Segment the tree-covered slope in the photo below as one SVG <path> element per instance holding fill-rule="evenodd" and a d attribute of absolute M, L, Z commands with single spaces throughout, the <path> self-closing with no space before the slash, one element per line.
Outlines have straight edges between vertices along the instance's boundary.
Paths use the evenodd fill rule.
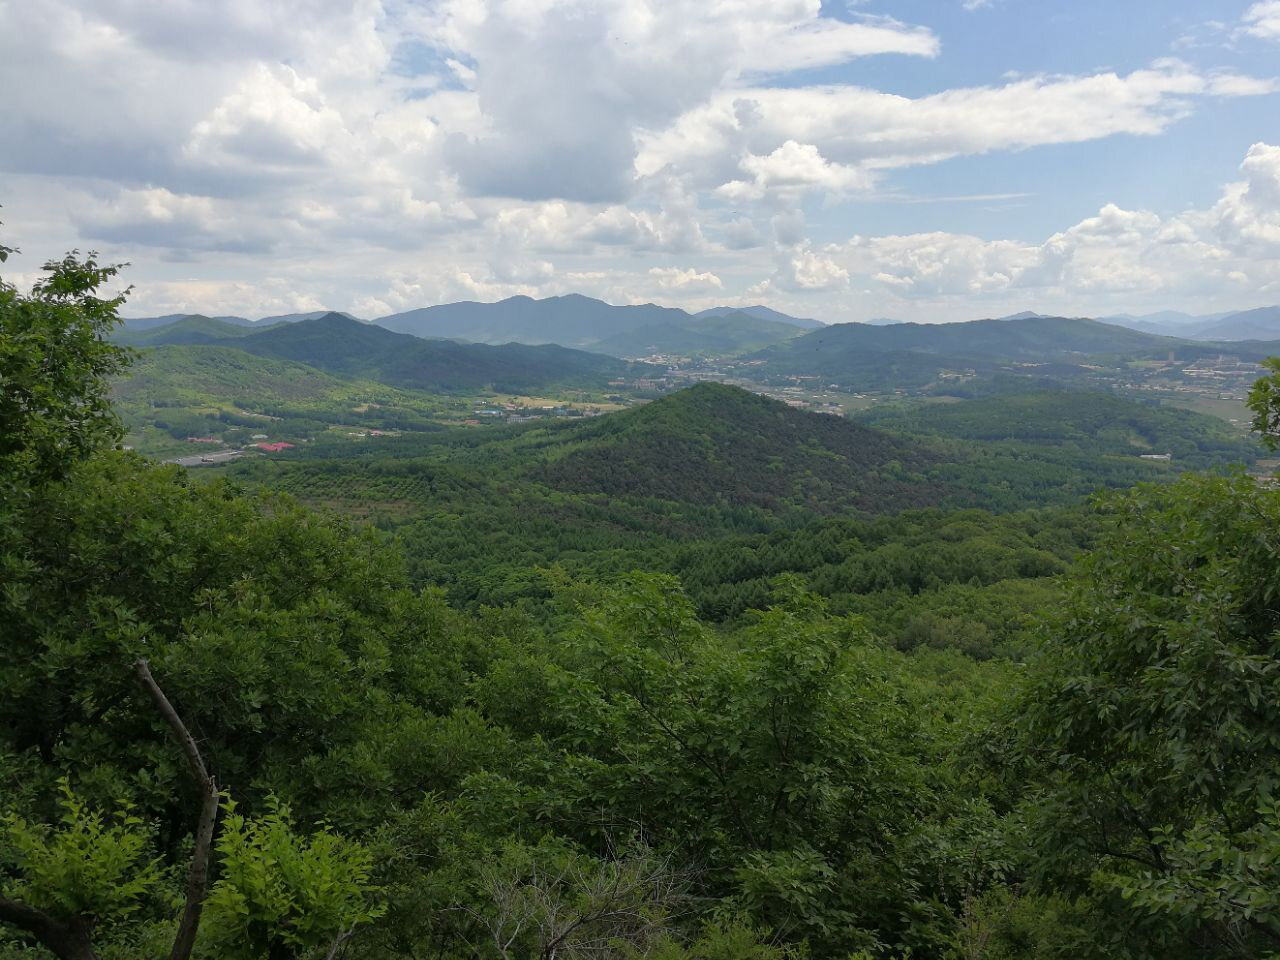
<path fill-rule="evenodd" d="M 774 507 L 789 503 L 826 511 L 851 504 L 871 508 L 926 502 L 938 492 L 908 474 L 930 463 L 932 458 L 916 445 L 839 418 L 808 413 L 737 388 L 708 383 L 688 388 L 643 407 L 572 427 L 557 438 L 572 450 L 533 470 L 530 475 L 562 490 L 618 496 L 642 496 L 697 503 L 723 502 Z"/>
<path fill-rule="evenodd" d="M 278 324 L 259 330 L 234 328 L 234 332 L 195 341 L 239 349 L 257 356 L 304 364 L 336 376 L 374 380 L 395 387 L 447 391 L 489 388 L 525 392 L 557 386 L 602 386 L 610 379 L 627 373 L 629 365 L 613 358 L 555 346 L 533 347 L 521 344 L 487 345 L 423 339 L 358 321 L 340 313 L 329 313 L 317 318 Z M 187 320 L 148 333 L 147 345 L 191 343 Z M 203 321 L 200 330 L 219 330 Z"/>
<path fill-rule="evenodd" d="M 187 315 L 166 324 L 140 329 L 126 328 L 115 335 L 114 339 L 123 344 L 136 347 L 172 344 L 213 344 L 262 332 L 264 327 L 257 328 L 225 319 L 198 315 Z"/>
<path fill-rule="evenodd" d="M 1180 344 L 1176 340 L 1082 318 L 1044 317 L 1035 316 L 1000 320 L 990 319 L 958 323 L 936 324 L 904 323 L 886 325 L 838 324 L 814 331 L 772 352 L 798 358 L 845 352 L 868 353 L 918 352 L 969 357 L 1016 358 L 1043 360 L 1170 350 Z"/>
<path fill-rule="evenodd" d="M 840 324 L 824 328 L 746 356 L 757 363 L 743 372 L 760 379 L 813 376 L 854 389 L 879 390 L 919 388 L 949 377 L 973 374 L 988 375 L 1003 371 L 1075 379 L 1088 379 L 1100 369 L 1122 370 L 1129 361 L 1168 358 L 1188 362 L 1224 355 L 1255 362 L 1280 350 L 1280 344 L 1258 342 L 1212 343 L 1161 336 L 1082 318 L 1032 316 L 943 324 Z"/>
<path fill-rule="evenodd" d="M 171 314 L 147 317 L 127 318 L 122 319 L 122 327 L 112 332 L 113 339 L 123 334 L 143 331 L 168 326 L 176 322 L 198 314 L 175 313 Z M 232 315 L 219 315 L 211 318 L 225 323 L 238 326 L 253 327 L 253 321 L 243 317 Z"/>
<path fill-rule="evenodd" d="M 141 351 L 125 376 L 114 385 L 113 396 L 122 404 L 145 403 L 162 406 L 183 402 L 225 403 L 248 397 L 256 408 L 275 402 L 300 402 L 320 399 L 343 387 L 343 381 L 310 366 L 292 361 L 254 355 L 232 347 L 197 345 L 166 345 Z"/>
<path fill-rule="evenodd" d="M 1258 453 L 1257 444 L 1240 436 L 1222 420 L 1188 411 L 1106 394 L 1074 390 L 1041 390 L 979 398 L 956 403 L 931 403 L 908 406 L 886 406 L 863 413 L 858 420 L 869 425 L 898 433 L 925 434 L 987 442 L 1014 441 L 1058 447 L 1069 446 L 1104 454 L 1170 454 L 1182 468 L 1203 468 L 1231 461 L 1252 462 Z"/>

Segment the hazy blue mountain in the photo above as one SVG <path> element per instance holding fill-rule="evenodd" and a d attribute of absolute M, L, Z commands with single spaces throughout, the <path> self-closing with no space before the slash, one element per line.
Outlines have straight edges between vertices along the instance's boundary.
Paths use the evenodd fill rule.
<path fill-rule="evenodd" d="M 1227 341 L 1254 340 L 1268 340 L 1280 338 L 1280 305 L 1248 310 L 1230 314 L 1202 325 L 1198 325 L 1184 335 L 1195 339 Z"/>
<path fill-rule="evenodd" d="M 686 321 L 691 317 L 686 311 L 651 304 L 619 306 L 576 294 L 537 300 L 522 295 L 493 303 L 466 301 L 417 309 L 376 319 L 377 324 L 388 329 L 421 337 L 455 338 L 480 343 L 558 344 L 575 347 L 588 346 L 610 336 L 652 325 Z"/>
<path fill-rule="evenodd" d="M 688 356 L 729 356 L 760 349 L 802 335 L 806 330 L 793 324 L 759 318 L 744 311 L 732 311 L 727 313 L 694 317 L 681 322 L 657 324 L 613 335 L 588 346 L 591 351 L 624 357 L 641 357 L 656 354 L 670 354 Z"/>
<path fill-rule="evenodd" d="M 1100 321 L 1160 335 L 1187 337 L 1192 335 L 1193 331 L 1230 315 L 1231 311 L 1220 313 L 1194 315 L 1179 311 L 1166 310 L 1142 315 L 1123 314 L 1100 317 Z"/>
<path fill-rule="evenodd" d="M 761 320 L 773 321 L 807 329 L 816 329 L 825 325 L 821 322 L 813 319 L 799 318 L 791 316 L 762 305 L 755 305 L 746 307 L 731 307 L 725 306 L 708 308 L 693 315 L 698 318 L 720 317 L 735 313 L 744 313 Z"/>

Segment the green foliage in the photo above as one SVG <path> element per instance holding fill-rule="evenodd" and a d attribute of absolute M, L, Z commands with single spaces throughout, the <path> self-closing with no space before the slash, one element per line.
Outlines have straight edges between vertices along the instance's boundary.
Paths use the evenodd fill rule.
<path fill-rule="evenodd" d="M 201 449 L 182 442 L 188 437 L 212 437 L 232 445 L 249 445 L 255 433 L 293 442 L 323 436 L 335 427 L 347 427 L 342 438 L 350 450 L 355 441 L 344 435 L 350 431 L 387 430 L 435 431 L 442 428 L 432 419 L 446 409 L 446 402 L 437 396 L 366 381 L 337 378 L 304 364 L 261 357 L 223 346 L 162 346 L 140 352 L 127 377 L 116 381 L 112 396 L 130 432 L 130 442 L 140 451 L 159 456 Z"/>
<path fill-rule="evenodd" d="M 92 253 L 82 260 L 74 251 L 63 259 L 45 264 L 46 277 L 36 282 L 28 296 L 21 293 L 13 286 L 0 280 L 0 477 L 10 483 L 19 477 L 44 479 L 60 477 L 76 461 L 96 449 L 114 444 L 122 432 L 108 401 L 109 382 L 127 363 L 127 352 L 103 340 L 117 322 L 117 311 L 125 296 L 102 299 L 97 296 L 98 289 L 117 275 L 119 266 L 99 266 Z"/>
<path fill-rule="evenodd" d="M 338 835 L 325 823 L 311 837 L 298 836 L 288 807 L 272 797 L 268 799 L 268 814 L 249 821 L 228 801 L 215 847 L 220 855 L 220 876 L 207 899 L 207 941 L 217 956 L 256 960 L 279 957 L 283 948 L 296 957 L 329 944 L 383 915 L 370 880 L 372 865 L 370 854 L 359 845 Z"/>
<path fill-rule="evenodd" d="M 257 328 L 232 327 L 202 318 L 193 322 L 190 317 L 137 336 L 148 345 L 201 343 L 240 350 L 261 357 L 302 363 L 338 377 L 372 380 L 397 388 L 428 389 L 438 392 L 474 391 L 485 387 L 507 392 L 533 393 L 563 385 L 604 387 L 609 379 L 628 373 L 629 365 L 613 358 L 548 344 L 536 346 L 512 343 L 495 346 L 438 339 L 426 340 L 356 321 L 341 314 L 330 313 L 318 318 Z"/>
<path fill-rule="evenodd" d="M 282 461 L 240 465 L 235 477 L 369 515 L 401 540 L 288 500 L 103 449 L 116 437 L 101 389 L 120 356 L 103 342 L 118 302 L 95 299 L 111 271 L 70 257 L 28 299 L 5 287 L 6 324 L 27 311 L 56 334 L 4 349 L 46 404 L 10 403 L 20 435 L 0 465 L 3 483 L 25 492 L 2 505 L 0 553 L 0 884 L 6 897 L 94 921 L 111 959 L 162 953 L 193 842 L 193 787 L 164 723 L 130 677 L 129 663 L 145 654 L 213 771 L 258 818 L 226 807 L 200 948 L 205 957 L 381 957 L 700 960 L 928 957 L 969 960 L 1266 956 L 1280 938 L 1280 821 L 1273 789 L 1280 776 L 1280 497 L 1242 476 L 1190 479 L 1113 498 L 1099 517 L 1069 506 L 1081 491 L 1163 474 L 1131 456 L 1141 446 L 1186 441 L 1207 464 L 1230 450 L 1202 421 L 1083 395 L 1000 396 L 898 426 L 941 433 L 921 442 L 803 413 L 729 387 L 703 386 L 597 422 L 513 430 L 420 433 L 354 452 L 319 440 Z M 119 396 L 180 433 L 195 416 L 247 431 L 262 413 L 323 426 L 367 403 L 395 405 L 407 393 L 348 379 L 363 370 L 409 379 L 455 359 L 464 381 L 495 356 L 408 341 L 334 315 L 311 324 L 234 333 L 238 346 L 160 348 Z M 1035 328 L 1062 348 L 1103 349 L 1115 333 L 1068 321 Z M 166 336 L 232 333 L 194 321 Z M 538 377 L 567 358 L 543 350 Z M 12 941 L 0 956 L 31 956 L 29 944 Z M 1044 647 L 1031 664 L 1033 623 Z"/>
<path fill-rule="evenodd" d="M 561 490 L 617 496 L 643 496 L 697 503 L 729 503 L 770 508 L 787 502 L 826 512 L 838 506 L 909 505 L 927 502 L 932 491 L 912 474 L 931 461 L 920 449 L 837 418 L 810 415 L 738 388 L 708 383 L 691 387 L 643 407 L 584 424 L 573 432 L 572 447 L 532 473 L 533 477 Z M 785 464 L 785 469 L 769 469 L 770 462 Z"/>
<path fill-rule="evenodd" d="M 75 794 L 64 777 L 59 784 L 61 792 L 59 824 L 54 827 L 28 821 L 12 812 L 0 819 L 0 862 L 16 872 L 16 879 L 2 888 L 3 895 L 62 917 L 86 917 L 101 922 L 116 922 L 135 912 L 161 879 L 157 861 L 151 858 L 151 836 L 144 822 L 126 807 L 109 819 Z"/>
<path fill-rule="evenodd" d="M 1252 424 L 1253 430 L 1260 435 L 1263 443 L 1271 450 L 1280 445 L 1280 357 L 1269 357 L 1262 361 L 1265 368 L 1270 372 L 1254 383 L 1248 398 L 1248 405 L 1254 416 Z"/>
<path fill-rule="evenodd" d="M 958 403 L 931 403 L 906 407 L 882 407 L 861 415 L 860 420 L 881 429 L 989 442 L 1012 441 L 1099 453 L 1135 456 L 1143 454 L 1171 454 L 1180 468 L 1203 469 L 1230 462 L 1252 463 L 1257 447 L 1234 432 L 1227 424 L 1217 418 L 1106 394 L 1073 389 L 1010 393 Z"/>
<path fill-rule="evenodd" d="M 1224 479 L 1188 478 L 1168 488 L 1143 489 L 1108 502 L 1113 529 L 1088 561 L 1068 600 L 1045 628 L 1052 645 L 1023 703 L 1024 748 L 1041 784 L 1028 811 L 1043 853 L 1052 850 L 1058 870 L 1042 870 L 1123 897 L 1114 919 L 1125 934 L 1169 945 L 1183 956 L 1257 955 L 1280 940 L 1280 899 L 1270 856 L 1276 842 L 1273 789 L 1280 776 L 1275 737 L 1280 725 L 1280 563 L 1280 497 L 1242 476 Z"/>

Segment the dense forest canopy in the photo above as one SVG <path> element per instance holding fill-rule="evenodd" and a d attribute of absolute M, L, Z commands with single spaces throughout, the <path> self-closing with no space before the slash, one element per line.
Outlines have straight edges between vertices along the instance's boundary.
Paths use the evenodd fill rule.
<path fill-rule="evenodd" d="M 124 452 L 107 391 L 128 354 L 109 339 L 121 301 L 99 295 L 116 270 L 71 254 L 28 293 L 0 284 L 0 958 L 603 958 L 954 958 L 960 960 L 1280 957 L 1279 663 L 1280 494 L 1242 474 L 1167 476 L 1083 505 L 1062 474 L 1121 479 L 1076 453 L 1033 454 L 1009 437 L 964 460 L 949 446 L 761 405 L 757 398 L 705 388 L 590 424 L 493 434 L 490 441 L 418 438 L 381 460 L 308 454 L 208 480 Z M 386 503 L 412 499 L 424 512 L 372 524 L 291 500 L 329 474 Z M 871 516 L 856 499 L 820 512 L 847 476 L 891 493 L 921 483 L 991 495 L 978 505 L 944 497 Z M 734 454 L 766 472 L 737 479 L 768 496 L 743 506 L 709 492 L 733 480 Z M 1253 393 L 1259 431 L 1273 440 L 1280 392 L 1274 372 Z M 774 485 L 766 450 L 781 445 L 805 467 Z M 713 402 L 721 430 L 689 431 Z"/>

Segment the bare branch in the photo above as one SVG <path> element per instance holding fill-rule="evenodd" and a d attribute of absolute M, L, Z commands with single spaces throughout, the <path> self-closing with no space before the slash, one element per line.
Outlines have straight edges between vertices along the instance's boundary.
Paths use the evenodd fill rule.
<path fill-rule="evenodd" d="M 180 717 L 152 675 L 146 660 L 139 658 L 133 665 L 135 673 L 166 722 L 186 757 L 193 777 L 202 796 L 201 810 L 195 836 L 195 845 L 187 880 L 186 903 L 170 955 L 170 960 L 189 960 L 195 941 L 207 892 L 210 857 L 220 795 L 215 780 L 207 771 L 197 744 Z"/>

